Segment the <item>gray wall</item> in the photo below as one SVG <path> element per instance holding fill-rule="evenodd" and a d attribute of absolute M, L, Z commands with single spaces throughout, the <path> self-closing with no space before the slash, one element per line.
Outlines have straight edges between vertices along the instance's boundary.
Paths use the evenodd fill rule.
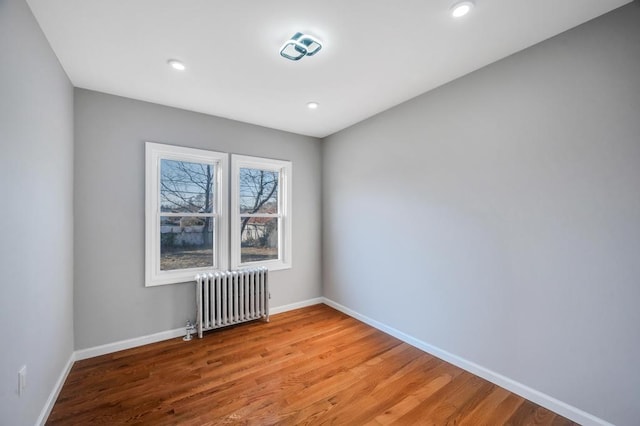
<path fill-rule="evenodd" d="M 34 425 L 73 351 L 73 141 L 73 89 L 24 0 L 0 0 L 0 147 L 0 272 L 0 334 L 3 340 L 0 352 L 0 425 Z M 21 398 L 17 393 L 17 372 L 22 365 L 27 365 L 27 389 Z"/>
<path fill-rule="evenodd" d="M 640 385 L 640 231 L 640 4 L 636 2 L 487 67 L 325 139 L 323 147 L 323 219 L 324 295 L 336 302 L 422 340 L 619 425 L 638 424 Z"/>
<path fill-rule="evenodd" d="M 293 269 L 271 272 L 270 286 L 272 308 L 321 296 L 320 261 L 321 213 L 321 145 L 318 139 L 268 129 L 229 120 L 76 88 L 75 93 L 75 326 L 76 350 L 185 326 L 186 319 L 195 319 L 195 285 L 187 283 L 144 288 L 144 142 L 148 141 L 293 161 Z"/>

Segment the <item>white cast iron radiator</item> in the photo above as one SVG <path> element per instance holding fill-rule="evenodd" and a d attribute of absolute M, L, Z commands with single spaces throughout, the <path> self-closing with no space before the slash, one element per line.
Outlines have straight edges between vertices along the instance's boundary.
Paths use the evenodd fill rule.
<path fill-rule="evenodd" d="M 263 319 L 268 322 L 269 318 L 268 270 L 265 266 L 261 268 L 199 274 L 195 278 L 197 287 L 196 291 L 197 305 L 197 327 L 199 339 L 203 337 L 203 332 L 209 330 L 243 322 L 259 319 Z"/>

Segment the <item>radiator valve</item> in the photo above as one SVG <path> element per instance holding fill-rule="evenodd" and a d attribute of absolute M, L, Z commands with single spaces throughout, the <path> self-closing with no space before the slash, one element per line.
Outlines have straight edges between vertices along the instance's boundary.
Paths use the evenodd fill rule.
<path fill-rule="evenodd" d="M 191 335 L 196 332 L 196 328 L 194 324 L 190 323 L 192 322 L 188 320 L 186 326 L 186 334 L 183 338 L 184 341 L 188 341 L 192 340 L 192 336 Z"/>

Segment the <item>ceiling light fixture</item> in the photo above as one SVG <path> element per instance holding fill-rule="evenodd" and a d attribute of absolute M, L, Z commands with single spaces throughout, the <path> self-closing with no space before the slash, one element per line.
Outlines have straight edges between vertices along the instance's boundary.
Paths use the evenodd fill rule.
<path fill-rule="evenodd" d="M 291 38 L 291 39 L 284 43 L 280 50 L 280 55 L 285 58 L 296 62 L 305 56 L 314 56 L 322 47 L 321 41 L 312 36 L 297 32 Z"/>
<path fill-rule="evenodd" d="M 318 108 L 319 107 L 319 103 L 317 102 L 311 101 L 313 102 L 308 102 L 307 105 L 308 108 L 314 110 Z"/>
<path fill-rule="evenodd" d="M 175 59 L 171 59 L 166 62 L 173 68 L 180 71 L 184 71 L 186 68 L 184 64 L 180 61 Z"/>
<path fill-rule="evenodd" d="M 458 18 L 463 16 L 467 14 L 472 10 L 475 5 L 474 1 L 470 0 L 463 0 L 465 1 L 460 1 L 453 4 L 453 5 L 450 9 L 451 14 L 454 18 Z"/>

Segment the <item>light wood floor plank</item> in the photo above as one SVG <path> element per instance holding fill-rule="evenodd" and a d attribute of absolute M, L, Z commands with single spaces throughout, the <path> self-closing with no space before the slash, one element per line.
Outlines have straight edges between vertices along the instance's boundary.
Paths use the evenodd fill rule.
<path fill-rule="evenodd" d="M 75 362 L 48 420 L 47 425 L 107 424 L 173 425 L 217 425 L 221 424 L 278 425 L 320 424 L 359 425 L 417 424 L 424 425 L 574 425 L 570 421 L 463 370 L 434 357 L 324 305 L 317 305 L 272 316 L 270 323 L 255 322 L 207 333 L 204 338 L 186 342 L 174 339 Z"/>

